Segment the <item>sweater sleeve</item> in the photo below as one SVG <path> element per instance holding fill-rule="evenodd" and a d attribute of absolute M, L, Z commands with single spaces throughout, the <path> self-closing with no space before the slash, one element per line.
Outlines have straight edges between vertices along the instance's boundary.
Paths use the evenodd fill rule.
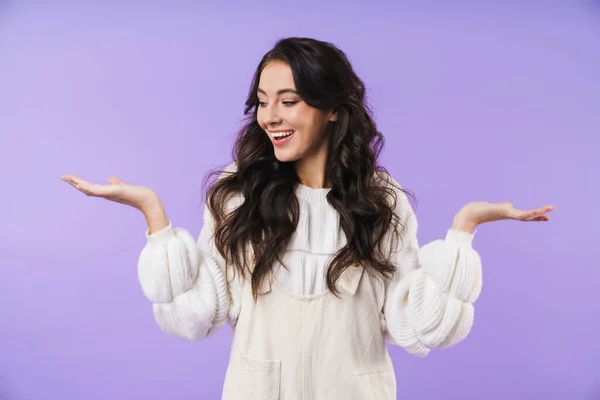
<path fill-rule="evenodd" d="M 225 260 L 217 250 L 214 239 L 215 222 L 209 208 L 205 206 L 203 216 L 203 226 L 196 242 L 186 229 L 172 227 L 170 220 L 167 227 L 150 235 L 146 229 L 147 243 L 141 252 L 138 263 L 138 277 L 145 296 L 152 302 L 155 320 L 162 330 L 168 334 L 192 341 L 201 340 L 211 335 L 228 321 L 234 325 L 240 310 L 241 281 L 233 277 L 234 273 L 227 271 Z M 242 196 L 234 196 L 227 205 L 226 213 L 243 203 Z M 236 171 L 237 165 L 233 162 L 227 166 L 224 173 L 230 173 Z"/>
<path fill-rule="evenodd" d="M 482 270 L 479 255 L 472 247 L 473 234 L 449 229 L 444 239 L 436 240 L 419 248 L 417 237 L 417 222 L 416 217 L 408 202 L 403 200 L 401 214 L 405 227 L 401 235 L 400 248 L 392 250 L 390 259 L 396 267 L 396 273 L 385 289 L 384 314 L 386 336 L 391 343 L 401 346 L 410 353 L 419 356 L 426 356 L 431 349 L 450 347 L 464 340 L 471 330 L 474 317 L 474 303 L 480 294 L 482 285 Z"/>
<path fill-rule="evenodd" d="M 225 262 L 214 246 L 212 239 L 214 224 L 209 209 L 204 209 L 204 221 L 199 238 L 195 241 L 187 230 L 173 227 L 170 222 L 168 226 L 150 235 L 146 232 L 147 243 L 140 255 L 138 263 L 138 276 L 144 294 L 153 304 L 154 317 L 162 330 L 168 334 L 194 341 L 203 339 L 213 333 L 226 322 L 233 304 L 225 270 Z"/>

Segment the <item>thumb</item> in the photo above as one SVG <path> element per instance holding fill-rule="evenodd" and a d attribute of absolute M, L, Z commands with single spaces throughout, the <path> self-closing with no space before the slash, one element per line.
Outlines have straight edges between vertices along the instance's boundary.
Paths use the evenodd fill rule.
<path fill-rule="evenodd" d="M 125 183 L 124 181 L 119 178 L 115 177 L 109 177 L 108 180 L 109 183 L 113 185 L 124 185 Z"/>

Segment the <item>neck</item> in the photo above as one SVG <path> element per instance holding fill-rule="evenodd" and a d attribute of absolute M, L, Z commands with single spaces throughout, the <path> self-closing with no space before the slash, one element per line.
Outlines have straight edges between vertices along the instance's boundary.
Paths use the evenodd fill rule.
<path fill-rule="evenodd" d="M 306 186 L 317 189 L 326 187 L 325 174 L 326 154 L 318 154 L 308 159 L 303 159 L 296 161 L 295 165 L 296 169 L 296 172 L 301 183 Z"/>

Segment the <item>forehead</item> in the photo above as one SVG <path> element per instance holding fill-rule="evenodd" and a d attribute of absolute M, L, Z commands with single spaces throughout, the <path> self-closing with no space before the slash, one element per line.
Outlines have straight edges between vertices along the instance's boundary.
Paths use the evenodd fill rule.
<path fill-rule="evenodd" d="M 280 61 L 275 61 L 273 62 L 269 62 L 263 69 L 260 75 L 259 82 L 259 89 L 261 89 L 268 94 L 275 94 L 278 90 L 286 88 L 292 89 L 296 89 L 293 78 L 292 71 L 288 64 Z"/>

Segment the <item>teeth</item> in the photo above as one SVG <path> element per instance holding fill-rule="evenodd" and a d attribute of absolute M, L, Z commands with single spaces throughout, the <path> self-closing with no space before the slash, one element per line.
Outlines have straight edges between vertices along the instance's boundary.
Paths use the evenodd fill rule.
<path fill-rule="evenodd" d="M 281 132 L 275 133 L 272 135 L 276 138 L 280 138 L 288 136 L 294 133 L 294 132 L 295 131 L 291 130 L 286 132 Z"/>

